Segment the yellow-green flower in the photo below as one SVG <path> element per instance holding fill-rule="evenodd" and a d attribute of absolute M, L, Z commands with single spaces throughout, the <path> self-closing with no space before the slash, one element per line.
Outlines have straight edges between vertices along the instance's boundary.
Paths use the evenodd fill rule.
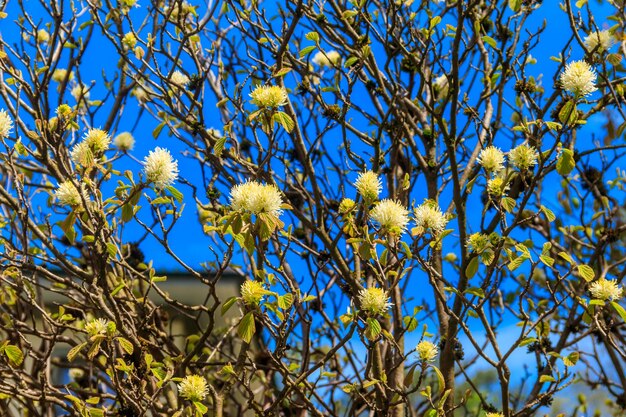
<path fill-rule="evenodd" d="M 195 402 L 203 401 L 205 399 L 208 392 L 207 383 L 205 378 L 201 376 L 197 375 L 189 375 L 184 378 L 178 385 L 179 395 L 183 398 L 190 401 Z"/>
<path fill-rule="evenodd" d="M 378 199 L 380 193 L 382 189 L 382 183 L 378 175 L 369 169 L 368 171 L 362 172 L 358 177 L 354 185 L 358 193 L 363 197 L 366 202 L 370 203 Z"/>
<path fill-rule="evenodd" d="M 502 197 L 506 192 L 509 188 L 508 184 L 506 183 L 504 178 L 500 176 L 489 179 L 487 183 L 487 190 L 488 194 L 494 197 Z"/>
<path fill-rule="evenodd" d="M 49 41 L 50 36 L 48 32 L 44 29 L 40 29 L 37 31 L 36 38 L 37 43 L 44 43 Z"/>
<path fill-rule="evenodd" d="M 489 173 L 498 172 L 502 170 L 505 158 L 503 152 L 498 148 L 493 146 L 489 146 L 481 151 L 477 160 L 480 165 Z"/>
<path fill-rule="evenodd" d="M 260 282 L 251 280 L 247 280 L 242 284 L 240 289 L 241 293 L 241 297 L 244 303 L 249 306 L 258 305 L 261 301 L 264 295 L 268 293 Z"/>
<path fill-rule="evenodd" d="M 91 321 L 85 325 L 85 329 L 90 337 L 98 335 L 105 335 L 108 330 L 108 320 L 103 318 L 95 319 Z"/>
<path fill-rule="evenodd" d="M 120 150 L 124 151 L 128 151 L 133 149 L 135 142 L 133 135 L 129 132 L 121 132 L 115 137 L 113 141 L 115 146 Z"/>
<path fill-rule="evenodd" d="M 524 171 L 531 168 L 537 164 L 539 155 L 536 149 L 526 144 L 522 144 L 513 149 L 509 151 L 509 159 L 512 165 L 521 171 Z"/>
<path fill-rule="evenodd" d="M 591 284 L 589 289 L 592 295 L 595 299 L 604 300 L 609 300 L 613 301 L 618 300 L 622 297 L 623 292 L 623 288 L 619 286 L 616 280 L 608 280 L 604 278 L 601 278 Z"/>
<path fill-rule="evenodd" d="M 68 77 L 68 73 L 67 69 L 56 69 L 53 73 L 51 79 L 52 77 L 52 80 L 58 83 L 59 83 L 63 82 L 66 78 L 66 76 L 68 80 L 72 80 L 74 77 L 74 73 L 70 72 Z"/>
<path fill-rule="evenodd" d="M 344 214 L 348 213 L 353 210 L 356 204 L 354 200 L 349 198 L 345 198 L 340 202 L 339 209 L 339 213 Z"/>
<path fill-rule="evenodd" d="M 477 253 L 481 253 L 486 249 L 491 246 L 491 243 L 488 235 L 481 233 L 474 233 L 468 237 L 467 242 L 467 248 Z"/>
<path fill-rule="evenodd" d="M 82 198 L 79 191 L 72 181 L 68 181 L 60 183 L 57 189 L 54 194 L 56 199 L 58 200 L 60 204 L 75 207 L 81 206 L 83 202 L 83 198 L 88 199 L 84 190 Z"/>
<path fill-rule="evenodd" d="M 437 357 L 438 353 L 438 347 L 430 341 L 422 341 L 418 343 L 416 349 L 419 357 L 421 361 L 428 362 L 432 362 Z"/>
<path fill-rule="evenodd" d="M 122 41 L 122 45 L 127 48 L 130 49 L 136 48 L 135 47 L 137 43 L 137 38 L 134 33 L 130 32 L 128 32 L 123 36 Z"/>
<path fill-rule="evenodd" d="M 608 51 L 614 43 L 614 39 L 609 30 L 603 30 L 599 31 L 590 32 L 586 38 L 585 36 L 584 43 L 589 51 L 597 50 L 599 52 Z"/>
<path fill-rule="evenodd" d="M 333 51 L 324 52 L 320 51 L 316 53 L 312 60 L 312 62 L 321 67 L 331 67 L 341 62 L 341 56 L 338 52 L 333 50 Z"/>
<path fill-rule="evenodd" d="M 391 306 L 388 295 L 382 288 L 375 287 L 361 289 L 358 296 L 361 309 L 373 315 L 377 315 L 384 314 Z"/>
<path fill-rule="evenodd" d="M 485 417 L 503 417 L 503 414 L 498 412 L 490 412 L 486 413 Z"/>
<path fill-rule="evenodd" d="M 417 226 L 425 230 L 430 229 L 433 234 L 439 234 L 444 230 L 448 221 L 446 216 L 437 205 L 437 204 L 431 201 L 426 201 L 415 209 L 415 220 Z"/>
<path fill-rule="evenodd" d="M 288 94 L 284 88 L 277 86 L 269 86 L 265 85 L 263 86 L 259 86 L 249 94 L 252 99 L 251 102 L 261 108 L 275 108 L 286 105 L 288 102 Z"/>

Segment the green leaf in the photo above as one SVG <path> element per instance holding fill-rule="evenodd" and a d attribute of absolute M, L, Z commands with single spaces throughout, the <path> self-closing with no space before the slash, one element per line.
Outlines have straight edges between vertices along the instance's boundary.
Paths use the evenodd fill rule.
<path fill-rule="evenodd" d="M 84 342 L 72 348 L 67 354 L 67 358 L 69 362 L 72 362 L 74 359 L 83 348 L 85 348 L 88 343 L 89 342 Z"/>
<path fill-rule="evenodd" d="M 572 172 L 575 166 L 575 161 L 573 155 L 573 151 L 569 149 L 563 149 L 557 161 L 556 168 L 558 173 L 565 176 Z"/>
<path fill-rule="evenodd" d="M 442 373 L 441 372 L 436 366 L 432 366 L 432 368 L 435 372 L 437 374 L 438 382 L 438 388 L 440 393 L 444 391 L 445 387 L 445 380 Z"/>
<path fill-rule="evenodd" d="M 574 100 L 568 100 L 563 106 L 559 112 L 558 116 L 561 123 L 565 125 L 575 123 L 577 119 L 577 110 L 576 105 Z"/>
<path fill-rule="evenodd" d="M 492 47 L 492 48 L 497 49 L 497 42 L 492 38 L 488 36 L 483 36 L 482 39 L 483 41 Z"/>
<path fill-rule="evenodd" d="M 616 311 L 620 316 L 625 323 L 626 321 L 626 310 L 620 305 L 616 302 L 615 301 L 611 301 L 611 304 Z"/>
<path fill-rule="evenodd" d="M 549 222 L 553 222 L 556 218 L 555 214 L 549 209 L 542 205 L 540 208 L 540 209 L 544 214 Z"/>
<path fill-rule="evenodd" d="M 563 251 L 558 253 L 558 255 L 570 264 L 575 264 L 575 263 L 571 256 L 566 252 Z"/>
<path fill-rule="evenodd" d="M 247 343 L 251 342 L 252 338 L 256 331 L 254 315 L 253 312 L 248 312 L 242 319 L 239 325 L 238 330 L 238 335 Z"/>
<path fill-rule="evenodd" d="M 508 5 L 511 10 L 516 13 L 520 11 L 522 4 L 522 0 L 509 0 Z"/>
<path fill-rule="evenodd" d="M 131 354 L 133 353 L 134 349 L 132 343 L 128 340 L 122 337 L 117 337 L 117 340 L 123 350 L 130 355 Z"/>
<path fill-rule="evenodd" d="M 467 266 L 465 272 L 467 278 L 470 279 L 477 273 L 479 264 L 479 260 L 477 256 L 473 258 L 472 258 L 468 265 Z"/>
<path fill-rule="evenodd" d="M 289 115 L 284 112 L 280 111 L 277 111 L 272 117 L 273 120 L 278 123 L 289 133 L 294 129 L 295 125 L 295 124 Z"/>
<path fill-rule="evenodd" d="M 318 41 L 319 43 L 319 35 L 317 32 L 314 31 L 307 33 L 305 36 L 306 39 L 317 43 Z"/>
<path fill-rule="evenodd" d="M 173 186 L 167 186 L 165 189 L 171 194 L 178 203 L 182 203 L 184 196 L 182 192 L 181 192 Z"/>
<path fill-rule="evenodd" d="M 467 289 L 466 288 L 465 293 L 466 293 L 474 295 L 478 297 L 483 298 L 485 297 L 485 294 L 483 289 L 478 287 L 471 287 Z"/>
<path fill-rule="evenodd" d="M 511 213 L 515 207 L 516 206 L 516 202 L 513 198 L 507 197 L 503 197 L 501 201 L 502 206 L 506 212 Z"/>
<path fill-rule="evenodd" d="M 579 359 L 580 356 L 578 352 L 573 352 L 568 355 L 568 356 L 563 358 L 564 365 L 567 367 L 570 367 L 575 365 Z"/>
<path fill-rule="evenodd" d="M 372 318 L 368 318 L 367 321 L 367 327 L 365 333 L 366 337 L 370 340 L 374 340 L 379 336 L 382 331 L 382 328 L 380 324 L 376 319 Z"/>
<path fill-rule="evenodd" d="M 538 339 L 533 337 L 527 337 L 520 342 L 518 346 L 521 347 L 523 347 L 530 344 L 538 341 Z"/>
<path fill-rule="evenodd" d="M 14 366 L 18 366 L 22 364 L 24 357 L 23 353 L 18 346 L 12 345 L 5 345 L 4 352 L 8 359 L 10 363 Z"/>
<path fill-rule="evenodd" d="M 543 383 L 544 382 L 554 382 L 556 381 L 555 378 L 550 375 L 542 375 L 539 380 L 539 382 Z"/>
<path fill-rule="evenodd" d="M 197 411 L 202 415 L 206 414 L 208 410 L 207 406 L 198 401 L 194 401 L 193 403 Z"/>
<path fill-rule="evenodd" d="M 133 217 L 133 207 L 129 204 L 123 204 L 121 208 L 122 214 L 122 222 L 126 222 L 130 221 Z"/>
<path fill-rule="evenodd" d="M 578 273 L 580 274 L 582 278 L 589 282 L 593 280 L 595 276 L 595 274 L 594 270 L 590 266 L 583 264 L 577 266 Z"/>
<path fill-rule="evenodd" d="M 409 333 L 414 331 L 417 327 L 418 326 L 418 322 L 416 318 L 415 317 L 405 316 L 403 319 L 404 326 Z"/>
<path fill-rule="evenodd" d="M 278 297 L 277 303 L 279 308 L 286 310 L 290 308 L 293 303 L 293 294 L 289 293 L 283 295 Z"/>
<path fill-rule="evenodd" d="M 217 139 L 215 144 L 213 148 L 213 152 L 218 158 L 221 157 L 222 151 L 223 153 L 224 146 L 226 142 L 226 136 L 222 136 Z"/>
<path fill-rule="evenodd" d="M 164 122 L 162 122 L 153 130 L 152 135 L 154 139 L 157 139 L 161 132 L 164 127 L 165 127 L 166 123 Z"/>
<path fill-rule="evenodd" d="M 313 46 L 309 46 L 302 49 L 299 54 L 300 58 L 301 58 L 307 55 L 317 48 L 316 47 L 315 45 L 311 45 Z"/>
<path fill-rule="evenodd" d="M 108 253 L 110 258 L 115 258 L 115 257 L 117 253 L 117 248 L 114 243 L 109 242 L 106 246 L 107 248 L 107 253 Z"/>
<path fill-rule="evenodd" d="M 442 19 L 440 16 L 436 16 L 430 19 L 429 28 L 432 29 L 440 23 Z"/>
<path fill-rule="evenodd" d="M 225 301 L 221 308 L 221 314 L 222 316 L 225 315 L 228 310 L 237 302 L 239 298 L 235 296 L 233 296 L 231 297 Z"/>

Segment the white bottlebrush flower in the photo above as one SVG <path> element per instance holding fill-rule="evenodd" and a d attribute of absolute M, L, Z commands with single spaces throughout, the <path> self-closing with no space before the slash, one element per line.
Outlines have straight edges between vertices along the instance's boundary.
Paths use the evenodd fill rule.
<path fill-rule="evenodd" d="M 128 151 L 133 149 L 135 142 L 133 135 L 129 132 L 121 132 L 114 138 L 113 142 L 116 147 L 120 150 L 124 151 Z"/>
<path fill-rule="evenodd" d="M 522 171 L 528 170 L 537 164 L 539 155 L 536 149 L 526 144 L 522 144 L 511 150 L 509 152 L 508 156 L 511 164 L 519 170 Z"/>
<path fill-rule="evenodd" d="M 408 210 L 398 202 L 389 199 L 385 199 L 376 204 L 376 206 L 370 211 L 371 218 L 379 224 L 382 228 L 391 233 L 396 233 L 400 234 L 404 232 L 409 221 Z"/>
<path fill-rule="evenodd" d="M 231 189 L 230 196 L 230 205 L 233 210 L 238 211 L 242 210 L 250 212 L 254 214 L 267 213 L 277 217 L 282 213 L 281 207 L 283 203 L 282 197 L 278 188 L 272 184 L 265 184 L 255 181 L 248 181 L 244 183 L 236 185 Z"/>
<path fill-rule="evenodd" d="M 433 201 L 426 201 L 415 209 L 415 220 L 417 226 L 425 230 L 430 229 L 433 234 L 441 233 L 445 228 L 448 221 L 445 214 L 441 210 Z"/>
<path fill-rule="evenodd" d="M 384 314 L 391 306 L 388 295 L 382 288 L 376 287 L 366 288 L 359 291 L 358 298 L 361 309 L 373 315 L 377 315 Z"/>
<path fill-rule="evenodd" d="M 92 320 L 85 325 L 85 330 L 88 334 L 91 337 L 99 335 L 106 335 L 108 328 L 108 320 L 102 318 Z"/>
<path fill-rule="evenodd" d="M 95 161 L 95 157 L 93 152 L 84 140 L 73 147 L 70 153 L 70 157 L 73 162 L 77 165 L 83 167 L 88 167 L 92 166 L 93 162 Z"/>
<path fill-rule="evenodd" d="M 195 402 L 199 402 L 204 400 L 208 392 L 207 383 L 205 378 L 201 376 L 197 375 L 189 375 L 184 378 L 178 385 L 179 395 L 183 398 L 190 401 Z"/>
<path fill-rule="evenodd" d="M 169 151 L 163 148 L 157 147 L 146 156 L 144 160 L 144 172 L 147 180 L 155 185 L 156 188 L 161 189 L 173 184 L 178 176 L 178 162 L 173 159 Z"/>
<path fill-rule="evenodd" d="M 449 92 L 449 84 L 448 79 L 446 75 L 441 75 L 434 79 L 433 85 L 435 96 L 438 99 L 443 98 L 447 96 Z"/>
<path fill-rule="evenodd" d="M 247 280 L 242 284 L 240 289 L 241 293 L 241 298 L 245 304 L 250 306 L 259 305 L 263 297 L 267 292 L 261 283 L 257 281 Z"/>
<path fill-rule="evenodd" d="M 340 63 L 341 61 L 341 56 L 338 52 L 333 50 L 333 51 L 324 52 L 320 51 L 315 54 L 312 60 L 312 62 L 321 67 L 331 67 Z"/>
<path fill-rule="evenodd" d="M 603 30 L 591 32 L 585 37 L 584 42 L 585 45 L 590 52 L 596 50 L 599 52 L 608 51 L 614 43 L 614 39 L 609 30 Z"/>
<path fill-rule="evenodd" d="M 54 194 L 56 199 L 58 200 L 60 204 L 75 207 L 81 206 L 83 202 L 83 198 L 88 199 L 84 190 L 83 191 L 83 196 L 81 197 L 80 193 L 76 186 L 70 180 L 60 183 Z"/>
<path fill-rule="evenodd" d="M 95 155 L 100 154 L 108 149 L 111 142 L 111 138 L 107 132 L 101 129 L 90 128 L 85 134 L 83 140 L 89 147 Z"/>
<path fill-rule="evenodd" d="M 618 285 L 616 280 L 608 280 L 604 278 L 600 278 L 600 279 L 594 282 L 590 286 L 590 291 L 592 295 L 595 299 L 604 300 L 609 300 L 613 301 L 618 300 L 622 297 L 623 292 L 623 288 Z"/>
<path fill-rule="evenodd" d="M 0 139 L 4 139 L 8 137 L 10 134 L 12 130 L 13 126 L 13 122 L 10 116 L 6 110 L 0 110 Z"/>
<path fill-rule="evenodd" d="M 438 347 L 430 341 L 422 341 L 418 343 L 416 349 L 419 357 L 421 361 L 426 362 L 433 362 L 438 354 Z"/>
<path fill-rule="evenodd" d="M 479 155 L 477 160 L 480 165 L 489 173 L 498 172 L 502 170 L 505 159 L 504 154 L 499 148 L 493 146 L 489 146 L 481 151 Z"/>
<path fill-rule="evenodd" d="M 562 88 L 578 97 L 584 97 L 589 95 L 597 90 L 595 83 L 597 76 L 595 72 L 587 62 L 581 60 L 572 62 L 566 65 L 564 72 L 560 76 L 559 80 Z"/>
<path fill-rule="evenodd" d="M 378 175 L 369 169 L 368 171 L 360 173 L 354 185 L 358 192 L 367 202 L 371 202 L 377 200 L 382 189 L 382 183 Z"/>
<path fill-rule="evenodd" d="M 188 84 L 190 80 L 188 76 L 183 73 L 179 71 L 174 71 L 171 76 L 171 82 L 176 85 L 180 87 L 184 87 Z"/>
<path fill-rule="evenodd" d="M 83 85 L 77 85 L 72 88 L 71 93 L 71 94 L 76 101 L 80 103 L 82 102 L 84 104 L 85 101 L 89 100 L 90 96 L 89 90 L 87 86 Z"/>
<path fill-rule="evenodd" d="M 269 86 L 265 85 L 263 86 L 259 86 L 250 93 L 250 97 L 252 98 L 251 102 L 261 108 L 275 108 L 286 105 L 288 102 L 288 94 L 284 88 L 277 86 Z"/>

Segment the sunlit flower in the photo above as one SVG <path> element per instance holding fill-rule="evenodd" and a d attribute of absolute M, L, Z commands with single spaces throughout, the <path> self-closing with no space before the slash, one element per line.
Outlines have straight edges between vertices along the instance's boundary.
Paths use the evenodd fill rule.
<path fill-rule="evenodd" d="M 371 218 L 378 223 L 379 223 L 382 228 L 392 233 L 402 233 L 404 232 L 409 221 L 408 210 L 398 202 L 389 199 L 385 199 L 376 204 L 376 206 L 370 211 Z"/>
<path fill-rule="evenodd" d="M 369 288 L 365 288 L 359 291 L 358 297 L 361 309 L 375 315 L 379 315 L 385 313 L 391 306 L 388 295 L 382 288 L 376 287 Z"/>
<path fill-rule="evenodd" d="M 449 84 L 447 76 L 443 74 L 436 78 L 435 79 L 433 85 L 436 99 L 443 98 L 447 96 L 449 91 Z"/>
<path fill-rule="evenodd" d="M 520 170 L 520 171 L 524 171 L 536 165 L 539 155 L 536 149 L 532 147 L 525 144 L 522 144 L 513 149 L 508 152 L 509 159 L 513 166 Z"/>
<path fill-rule="evenodd" d="M 503 414 L 499 412 L 487 412 L 485 416 L 486 417 L 503 417 Z"/>
<path fill-rule="evenodd" d="M 467 242 L 467 248 L 477 253 L 481 253 L 491 245 L 490 240 L 488 235 L 481 233 L 474 233 L 468 237 Z"/>
<path fill-rule="evenodd" d="M 358 192 L 367 202 L 371 202 L 377 200 L 380 193 L 382 189 L 382 183 L 378 175 L 372 171 L 368 170 L 360 174 L 354 184 Z"/>
<path fill-rule="evenodd" d="M 415 220 L 418 227 L 425 229 L 431 229 L 432 233 L 437 234 L 443 231 L 448 221 L 445 215 L 437 205 L 437 204 L 431 201 L 426 201 L 415 209 Z"/>
<path fill-rule="evenodd" d="M 180 18 L 190 18 L 195 13 L 195 7 L 186 1 L 171 1 L 171 5 L 164 7 L 163 12 L 165 16 L 169 16 L 169 21 L 176 21 Z"/>
<path fill-rule="evenodd" d="M 562 88 L 572 93 L 577 97 L 584 97 L 592 93 L 597 90 L 595 83 L 597 76 L 595 72 L 587 62 L 581 60 L 572 62 L 566 65 L 564 72 L 560 76 L 560 81 Z"/>
<path fill-rule="evenodd" d="M 600 52 L 609 50 L 614 43 L 614 39 L 609 30 L 602 30 L 600 31 L 590 32 L 584 40 L 585 45 L 589 51 L 596 50 Z"/>
<path fill-rule="evenodd" d="M 134 33 L 130 32 L 128 32 L 123 36 L 122 40 L 122 44 L 126 47 L 130 49 L 136 48 L 135 47 L 137 43 L 137 38 Z"/>
<path fill-rule="evenodd" d="M 286 91 L 284 88 L 277 86 L 271 86 L 263 85 L 256 88 L 249 94 L 252 99 L 251 102 L 261 108 L 275 108 L 286 105 L 288 102 L 288 96 Z"/>
<path fill-rule="evenodd" d="M 264 295 L 268 292 L 259 281 L 247 280 L 242 284 L 240 289 L 243 302 L 247 305 L 253 306 L 254 305 L 259 305 Z"/>
<path fill-rule="evenodd" d="M 84 85 L 77 85 L 72 88 L 71 93 L 74 99 L 78 102 L 89 100 L 90 94 L 88 87 Z"/>
<path fill-rule="evenodd" d="M 87 198 L 83 190 L 83 196 L 82 198 L 79 191 L 72 181 L 67 181 L 60 183 L 54 194 L 56 199 L 58 200 L 60 204 L 75 207 L 82 206 L 83 198 Z"/>
<path fill-rule="evenodd" d="M 203 401 L 208 393 L 207 383 L 205 378 L 201 376 L 197 375 L 189 375 L 184 378 L 178 385 L 179 395 L 183 398 L 190 401 L 195 402 Z"/>
<path fill-rule="evenodd" d="M 592 283 L 589 290 L 595 299 L 604 300 L 609 300 L 613 301 L 621 298 L 623 293 L 623 289 L 618 284 L 616 280 L 608 280 L 604 278 L 600 278 L 600 279 Z"/>
<path fill-rule="evenodd" d="M 78 165 L 84 167 L 88 167 L 92 165 L 95 159 L 93 151 L 84 140 L 73 147 L 70 153 L 70 157 L 73 162 Z"/>
<path fill-rule="evenodd" d="M 438 347 L 430 341 L 422 341 L 418 343 L 416 349 L 419 357 L 421 361 L 427 362 L 431 362 L 435 359 L 438 354 Z"/>
<path fill-rule="evenodd" d="M 56 113 L 58 117 L 64 119 L 68 119 L 72 114 L 72 109 L 69 105 L 65 104 L 62 104 L 56 109 Z"/>
<path fill-rule="evenodd" d="M 509 188 L 508 184 L 504 181 L 506 180 L 500 176 L 489 179 L 487 183 L 487 191 L 489 195 L 496 197 L 502 197 L 506 192 Z"/>
<path fill-rule="evenodd" d="M 98 335 L 106 335 L 108 328 L 108 320 L 102 318 L 92 320 L 85 325 L 85 330 L 91 338 L 92 337 Z"/>
<path fill-rule="evenodd" d="M 113 141 L 115 146 L 120 150 L 125 151 L 132 150 L 136 141 L 130 132 L 122 132 L 115 136 Z"/>
<path fill-rule="evenodd" d="M 338 52 L 333 50 L 333 51 L 324 52 L 320 51 L 316 53 L 312 60 L 312 62 L 321 67 L 331 67 L 341 62 L 341 56 Z"/>
<path fill-rule="evenodd" d="M 493 146 L 489 146 L 481 151 L 477 160 L 480 165 L 489 173 L 502 171 L 503 167 L 504 161 L 505 160 L 504 153 L 498 148 Z"/>
<path fill-rule="evenodd" d="M 231 189 L 230 196 L 230 205 L 232 209 L 236 211 L 243 210 L 248 211 L 254 214 L 265 213 L 269 213 L 277 217 L 282 213 L 281 207 L 283 203 L 282 197 L 278 188 L 272 184 L 265 184 L 255 181 L 246 181 L 248 182 L 236 185 Z"/>
<path fill-rule="evenodd" d="M 52 80 L 58 83 L 62 83 L 67 77 L 68 81 L 73 79 L 74 77 L 74 73 L 70 72 L 68 77 L 68 73 L 67 69 L 56 69 L 53 73 L 51 79 L 52 77 Z"/>
<path fill-rule="evenodd" d="M 107 150 L 111 142 L 111 138 L 107 132 L 100 129 L 90 128 L 84 136 L 83 140 L 89 147 L 93 151 L 95 155 L 99 154 Z"/>
<path fill-rule="evenodd" d="M 144 160 L 144 172 L 148 181 L 154 183 L 155 187 L 159 189 L 162 189 L 174 183 L 178 176 L 178 162 L 173 159 L 169 151 L 163 148 L 157 147 L 146 156 Z"/>
<path fill-rule="evenodd" d="M 179 71 L 174 71 L 171 76 L 171 82 L 176 85 L 180 87 L 183 87 L 189 83 L 189 77 Z"/>
<path fill-rule="evenodd" d="M 349 198 L 345 198 L 340 202 L 339 209 L 339 213 L 344 214 L 345 214 L 353 210 L 356 204 L 354 200 Z"/>
<path fill-rule="evenodd" d="M 49 41 L 50 37 L 49 33 L 44 29 L 40 29 L 37 31 L 36 38 L 37 43 L 44 43 Z"/>
<path fill-rule="evenodd" d="M 0 110 L 0 139 L 4 139 L 8 137 L 10 134 L 12 130 L 13 126 L 13 122 L 10 116 L 6 110 Z"/>

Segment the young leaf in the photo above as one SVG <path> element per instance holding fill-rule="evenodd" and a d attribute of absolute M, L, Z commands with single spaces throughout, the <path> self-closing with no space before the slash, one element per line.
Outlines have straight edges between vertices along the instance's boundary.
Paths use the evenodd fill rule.
<path fill-rule="evenodd" d="M 248 312 L 242 319 L 239 325 L 238 330 L 238 334 L 246 343 L 250 343 L 254 334 L 256 332 L 254 315 L 253 312 Z"/>

